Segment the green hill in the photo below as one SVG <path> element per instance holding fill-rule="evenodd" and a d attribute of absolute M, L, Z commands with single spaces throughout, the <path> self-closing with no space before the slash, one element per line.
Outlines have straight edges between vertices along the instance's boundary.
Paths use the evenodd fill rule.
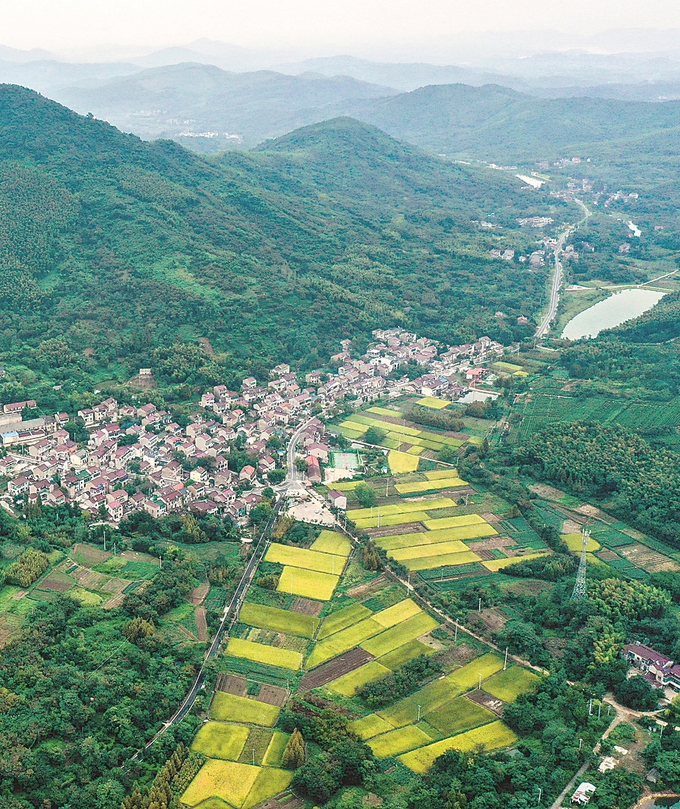
<path fill-rule="evenodd" d="M 141 364 L 156 367 L 162 384 L 204 382 L 244 371 L 260 373 L 282 358 L 306 367 L 323 362 L 342 338 L 366 335 L 373 327 L 400 324 L 448 341 L 469 339 L 484 332 L 505 341 L 522 335 L 516 316 L 535 313 L 544 302 L 546 271 L 490 259 L 488 250 L 496 244 L 525 251 L 535 249 L 535 238 L 519 230 L 515 218 L 539 213 L 563 221 L 573 216 L 568 206 L 498 172 L 447 163 L 348 118 L 309 127 L 262 146 L 257 153 L 229 153 L 207 160 L 169 141 L 145 143 L 89 116 L 84 118 L 30 91 L 7 85 L 0 87 L 0 257 L 1 363 L 9 370 L 0 391 L 1 399 L 57 383 L 80 388 L 105 379 L 127 380 Z M 197 338 L 209 338 L 217 355 L 212 359 L 198 348 Z M 498 224 L 494 231 L 480 229 L 482 218 Z"/>

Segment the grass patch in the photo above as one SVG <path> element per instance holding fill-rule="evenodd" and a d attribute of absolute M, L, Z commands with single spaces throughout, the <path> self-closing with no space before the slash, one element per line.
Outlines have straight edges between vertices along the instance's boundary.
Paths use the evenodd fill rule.
<path fill-rule="evenodd" d="M 224 759 L 234 761 L 238 760 L 244 747 L 249 734 L 249 728 L 243 725 L 229 724 L 218 722 L 208 722 L 200 728 L 192 744 L 191 749 L 204 754 L 210 758 Z"/>
<path fill-rule="evenodd" d="M 274 725 L 278 717 L 280 709 L 276 706 L 271 705 L 247 698 L 218 691 L 215 695 L 210 710 L 211 718 L 224 722 L 234 721 L 270 727 Z"/>
<path fill-rule="evenodd" d="M 103 601 L 102 597 L 97 594 L 80 587 L 72 587 L 65 595 L 76 600 L 84 606 L 99 606 Z"/>
<path fill-rule="evenodd" d="M 344 563 L 334 555 L 296 547 L 273 543 L 270 547 L 265 557 L 265 561 L 301 568 L 305 570 L 327 573 L 341 574 Z"/>
<path fill-rule="evenodd" d="M 302 667 L 302 653 L 286 649 L 278 648 L 263 644 L 237 638 L 230 638 L 227 647 L 226 654 L 265 664 L 296 671 Z"/>
<path fill-rule="evenodd" d="M 277 589 L 278 591 L 312 599 L 327 601 L 331 599 L 339 580 L 340 576 L 303 569 L 297 567 L 285 566 L 281 575 Z"/>
<path fill-rule="evenodd" d="M 317 636 L 320 641 L 328 636 L 352 626 L 362 620 L 372 615 L 372 611 L 365 606 L 357 603 L 358 604 L 352 604 L 337 611 L 328 616 L 322 623 Z"/>
<path fill-rule="evenodd" d="M 474 751 L 480 747 L 488 751 L 510 746 L 517 741 L 517 736 L 505 725 L 498 719 L 497 721 L 438 742 L 417 749 L 399 756 L 399 760 L 413 771 L 420 774 L 426 772 L 437 758 L 449 750 L 454 749 L 464 752 Z"/>
<path fill-rule="evenodd" d="M 357 669 L 342 676 L 328 684 L 329 689 L 348 697 L 354 696 L 357 690 L 368 683 L 372 682 L 385 676 L 390 673 L 390 669 L 376 661 L 371 661 Z"/>
<path fill-rule="evenodd" d="M 409 725 L 370 739 L 367 743 L 375 755 L 381 758 L 397 755 L 406 751 L 432 743 L 432 737 L 427 734 L 417 725 Z"/>
<path fill-rule="evenodd" d="M 426 613 L 421 611 L 417 614 L 361 644 L 361 648 L 377 657 L 386 654 L 428 632 L 438 626 L 438 622 Z"/>
<path fill-rule="evenodd" d="M 312 639 L 320 623 L 318 618 L 272 607 L 246 602 L 242 607 L 238 619 L 243 623 L 253 626 Z"/>
<path fill-rule="evenodd" d="M 502 671 L 486 680 L 483 685 L 484 690 L 505 702 L 513 702 L 519 695 L 532 689 L 539 682 L 540 677 L 536 674 L 518 666 L 510 666 L 506 671 Z"/>

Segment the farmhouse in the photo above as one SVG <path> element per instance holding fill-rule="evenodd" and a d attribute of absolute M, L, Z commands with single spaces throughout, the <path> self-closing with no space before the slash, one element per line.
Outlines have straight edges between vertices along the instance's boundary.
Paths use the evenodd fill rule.
<path fill-rule="evenodd" d="M 670 687 L 680 692 L 680 664 L 674 664 L 673 660 L 647 646 L 637 642 L 625 645 L 621 656 L 642 673 L 644 677 L 657 687 Z"/>

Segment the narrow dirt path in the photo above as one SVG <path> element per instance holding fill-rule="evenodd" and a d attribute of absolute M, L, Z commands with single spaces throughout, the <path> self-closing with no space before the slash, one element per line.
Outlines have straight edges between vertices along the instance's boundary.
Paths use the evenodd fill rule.
<path fill-rule="evenodd" d="M 208 640 L 207 624 L 206 619 L 206 608 L 202 606 L 197 606 L 195 609 L 195 621 L 199 640 L 206 643 Z"/>

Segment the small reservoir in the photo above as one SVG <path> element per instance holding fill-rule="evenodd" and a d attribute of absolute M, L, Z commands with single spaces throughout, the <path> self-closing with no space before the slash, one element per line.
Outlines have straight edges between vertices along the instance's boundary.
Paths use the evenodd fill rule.
<path fill-rule="evenodd" d="M 561 335 L 562 339 L 576 340 L 589 337 L 596 337 L 601 331 L 612 328 L 637 317 L 653 307 L 662 298 L 665 293 L 646 289 L 628 289 L 616 293 L 581 312 L 568 322 Z"/>

